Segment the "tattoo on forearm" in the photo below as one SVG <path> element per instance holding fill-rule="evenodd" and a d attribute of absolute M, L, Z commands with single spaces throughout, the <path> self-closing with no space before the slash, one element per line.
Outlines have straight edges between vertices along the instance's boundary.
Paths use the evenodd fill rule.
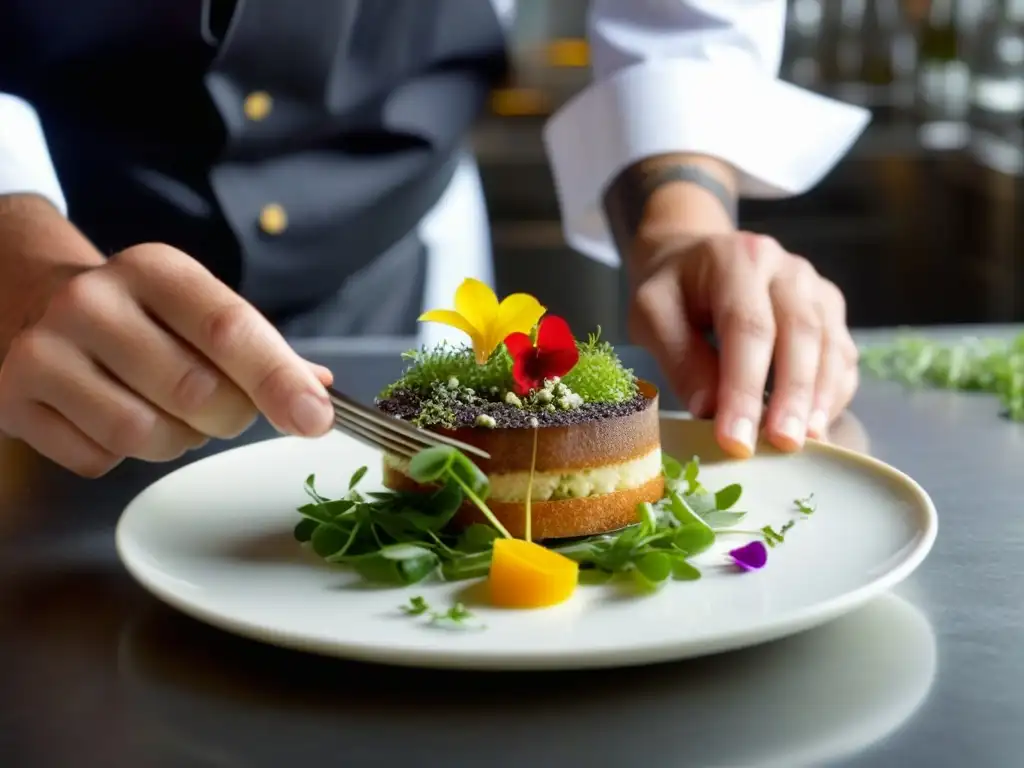
<path fill-rule="evenodd" d="M 603 198 L 603 205 L 616 248 L 622 256 L 628 253 L 637 234 L 647 202 L 653 193 L 660 187 L 669 183 L 683 181 L 692 183 L 706 190 L 719 199 L 733 222 L 737 222 L 737 201 L 727 186 L 703 167 L 683 162 L 653 165 L 641 162 L 629 167 L 619 174 L 608 187 Z"/>

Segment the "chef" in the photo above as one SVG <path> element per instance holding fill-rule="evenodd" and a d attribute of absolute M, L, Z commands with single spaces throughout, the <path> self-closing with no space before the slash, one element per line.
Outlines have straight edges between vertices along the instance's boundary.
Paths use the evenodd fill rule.
<path fill-rule="evenodd" d="M 422 308 L 448 306 L 457 284 L 467 275 L 491 282 L 489 244 L 477 170 L 465 148 L 467 133 L 505 69 L 505 32 L 516 8 L 508 0 L 89 0 L 21 0 L 0 5 L 0 430 L 82 476 L 102 476 L 126 457 L 165 462 L 213 438 L 237 436 L 260 412 L 284 432 L 313 437 L 329 430 L 333 416 L 323 387 L 331 374 L 297 356 L 284 336 L 412 335 L 436 330 L 415 321 Z M 593 0 L 588 15 L 594 82 L 551 118 L 544 130 L 568 243 L 595 259 L 626 268 L 632 290 L 629 325 L 697 416 L 714 416 L 719 442 L 735 456 L 750 455 L 761 423 L 773 444 L 796 451 L 847 405 L 857 385 L 856 356 L 839 290 L 775 240 L 736 229 L 738 197 L 785 197 L 810 189 L 848 149 L 867 123 L 865 111 L 800 90 L 777 79 L 785 20 L 785 0 Z M 774 361 L 774 394 L 763 403 L 767 372 Z M 706 341 L 708 329 L 720 340 L 715 350 Z"/>

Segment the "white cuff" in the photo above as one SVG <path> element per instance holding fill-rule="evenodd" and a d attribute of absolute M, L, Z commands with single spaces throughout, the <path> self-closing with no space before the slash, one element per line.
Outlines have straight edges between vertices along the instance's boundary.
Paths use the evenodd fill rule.
<path fill-rule="evenodd" d="M 603 213 L 602 196 L 607 186 L 622 169 L 646 157 L 664 153 L 683 152 L 713 156 L 734 165 L 739 174 L 741 196 L 759 198 L 778 198 L 801 194 L 816 185 L 847 152 L 871 119 L 868 110 L 838 102 L 754 71 L 731 72 L 718 65 L 692 60 L 672 59 L 640 63 L 626 68 L 580 92 L 550 119 L 543 130 L 559 200 L 565 236 L 571 246 L 598 261 L 617 266 L 618 260 Z"/>
<path fill-rule="evenodd" d="M 66 216 L 67 205 L 50 156 L 42 127 L 35 109 L 27 102 L 16 96 L 0 93 L 0 194 L 36 193 L 46 198 Z"/>

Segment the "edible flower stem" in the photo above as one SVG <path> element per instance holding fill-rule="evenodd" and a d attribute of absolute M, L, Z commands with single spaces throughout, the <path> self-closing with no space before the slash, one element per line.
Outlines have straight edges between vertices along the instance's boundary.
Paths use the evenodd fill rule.
<path fill-rule="evenodd" d="M 533 430 L 533 440 L 530 470 L 526 494 L 525 513 L 525 535 L 524 537 L 527 542 L 532 542 L 532 491 L 536 466 L 539 425 L 535 424 Z"/>
<path fill-rule="evenodd" d="M 480 497 L 459 477 L 454 473 L 450 473 L 450 476 L 462 490 L 465 495 L 484 515 L 495 529 L 505 538 L 512 538 L 511 534 L 501 523 Z"/>

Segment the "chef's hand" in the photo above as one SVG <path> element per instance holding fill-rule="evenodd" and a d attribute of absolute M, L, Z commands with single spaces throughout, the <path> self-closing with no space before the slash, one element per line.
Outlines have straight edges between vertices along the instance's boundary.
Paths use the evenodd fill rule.
<path fill-rule="evenodd" d="M 102 476 L 127 456 L 155 462 L 174 459 L 210 439 L 238 436 L 262 412 L 280 430 L 309 437 L 325 433 L 332 424 L 332 411 L 324 387 L 331 374 L 297 356 L 275 329 L 253 308 L 189 256 L 171 247 L 157 244 L 131 247 L 100 266 L 81 266 L 50 291 L 29 326 L 13 337 L 0 367 L 0 431 L 24 441 L 44 455 L 82 476 Z"/>
<path fill-rule="evenodd" d="M 829 422 L 849 404 L 858 384 L 857 351 L 846 326 L 844 297 L 838 288 L 822 276 L 804 259 L 789 253 L 771 238 L 742 232 L 715 236 L 687 238 L 662 243 L 634 284 L 629 320 L 634 337 L 651 351 L 694 417 L 715 416 L 718 442 L 734 455 L 749 456 L 763 418 L 767 440 L 782 450 L 799 450 L 808 435 L 821 438 Z M 774 361 L 773 388 L 765 410 L 764 395 L 769 369 Z M 715 332 L 717 351 L 708 342 L 706 331 Z"/>
<path fill-rule="evenodd" d="M 789 253 L 770 237 L 736 231 L 722 201 L 700 185 L 673 180 L 672 165 L 696 166 L 735 191 L 735 179 L 721 162 L 701 156 L 667 156 L 651 159 L 624 172 L 609 189 L 605 204 L 620 250 L 625 253 L 632 287 L 628 321 L 633 338 L 652 352 L 675 390 L 696 417 L 714 417 L 718 443 L 729 453 L 743 458 L 752 454 L 761 428 L 769 442 L 786 452 L 801 449 L 807 436 L 823 437 L 829 423 L 848 405 L 858 385 L 857 349 L 847 328 L 845 303 L 840 289 L 819 274 L 806 259 Z M 772 391 L 765 407 L 765 392 L 770 366 L 773 371 Z M 718 349 L 708 341 L 708 332 L 713 332 Z"/>

